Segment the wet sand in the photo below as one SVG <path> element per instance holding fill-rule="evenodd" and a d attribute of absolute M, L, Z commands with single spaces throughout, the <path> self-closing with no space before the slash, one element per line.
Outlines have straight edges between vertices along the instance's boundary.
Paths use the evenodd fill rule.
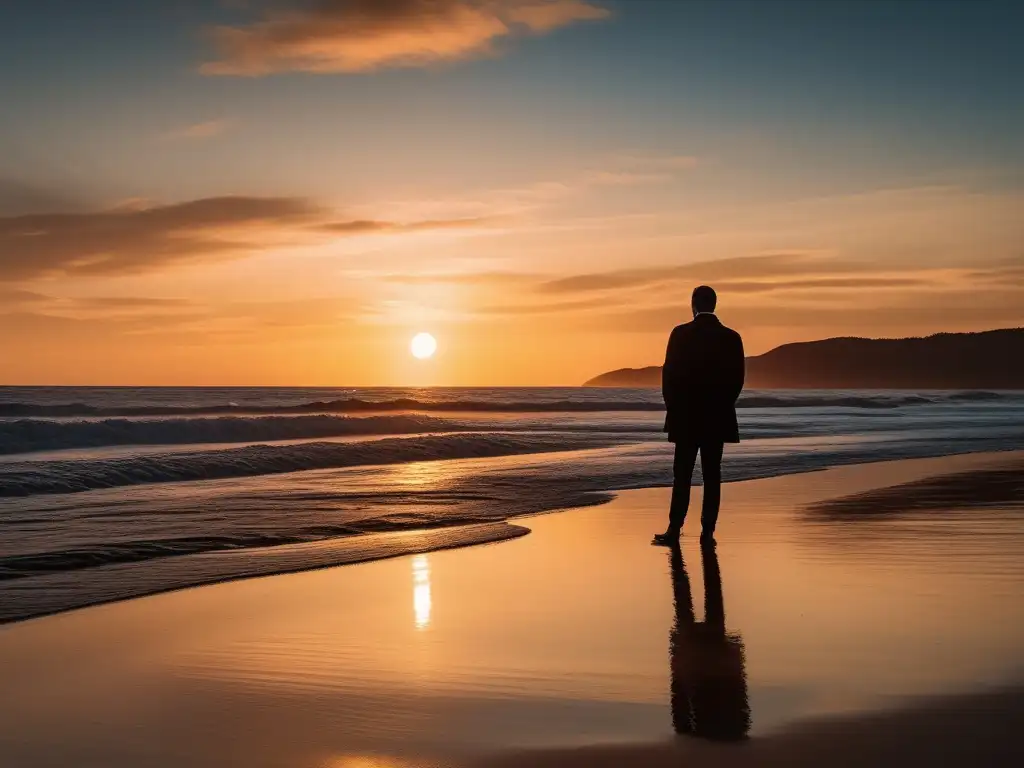
<path fill-rule="evenodd" d="M 1024 742 L 1018 737 L 1024 722 L 1024 689 L 1018 688 L 994 692 L 948 697 L 909 704 L 896 711 L 815 720 L 741 746 L 677 739 L 658 744 L 596 747 L 512 753 L 465 764 L 475 768 L 615 768 L 619 766 L 643 766 L 647 768 L 677 768 L 684 765 L 712 768 L 778 767 L 795 768 L 889 766 L 1019 766 L 1024 760 Z"/>
<path fill-rule="evenodd" d="M 1024 506 L 1018 486 L 1024 454 L 994 454 L 864 465 L 726 486 L 717 551 L 702 551 L 690 535 L 678 553 L 649 546 L 650 534 L 663 525 L 668 490 L 627 491 L 606 506 L 518 520 L 533 532 L 511 542 L 205 587 L 77 611 L 0 628 L 0 658 L 6 695 L 0 702 L 0 766 L 172 766 L 274 768 L 401 766 L 707 765 L 1020 764 L 1024 665 Z"/>

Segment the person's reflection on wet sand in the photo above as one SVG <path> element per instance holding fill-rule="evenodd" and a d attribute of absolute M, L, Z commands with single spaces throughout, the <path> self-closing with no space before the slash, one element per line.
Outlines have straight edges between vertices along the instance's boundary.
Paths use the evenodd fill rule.
<path fill-rule="evenodd" d="M 676 617 L 670 635 L 671 711 L 675 733 L 720 741 L 734 741 L 746 738 L 751 723 L 745 671 L 744 649 L 740 636 L 726 632 L 723 596 L 719 565 L 714 546 L 701 546 L 705 599 L 704 622 L 695 621 L 690 584 L 679 545 L 671 547 L 670 559 Z"/>

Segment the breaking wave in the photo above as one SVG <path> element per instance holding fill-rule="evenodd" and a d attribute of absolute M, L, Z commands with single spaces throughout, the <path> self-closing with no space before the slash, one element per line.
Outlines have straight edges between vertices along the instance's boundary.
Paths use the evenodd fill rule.
<path fill-rule="evenodd" d="M 445 459 L 464 459 L 606 447 L 621 441 L 599 433 L 574 435 L 533 433 L 527 434 L 490 433 L 485 434 L 471 433 L 382 439 L 356 443 L 319 442 L 282 445 L 254 445 L 223 450 L 141 455 L 127 457 L 7 463 L 0 466 L 0 497 L 69 493 L 150 483 L 222 479 L 364 465 L 374 465 Z"/>
<path fill-rule="evenodd" d="M 623 390 L 629 395 L 619 399 L 591 400 L 493 400 L 481 399 L 421 400 L 406 397 L 380 400 L 349 398 L 306 402 L 295 404 L 241 404 L 230 403 L 199 405 L 135 405 L 101 406 L 81 402 L 63 403 L 0 402 L 0 418 L 138 417 L 282 414 L 311 414 L 403 412 L 530 413 L 566 413 L 658 411 L 664 408 L 659 397 L 637 397 L 638 390 Z M 938 392 L 928 395 L 885 392 L 855 394 L 840 392 L 821 393 L 812 391 L 754 391 L 740 397 L 739 408 L 763 408 L 838 407 L 879 409 L 962 401 L 992 401 L 1015 397 L 1009 393 L 978 391 L 954 392 Z"/>
<path fill-rule="evenodd" d="M 116 418 L 97 420 L 60 421 L 49 419 L 22 419 L 0 422 L 0 455 L 35 451 L 127 445 L 154 445 L 251 442 L 334 437 L 412 434 L 436 431 L 469 431 L 471 426 L 454 423 L 440 418 L 411 415 L 372 416 L 360 418 L 327 415 L 242 417 L 232 416 L 197 418 L 140 419 Z"/>
<path fill-rule="evenodd" d="M 537 424 L 456 421 L 439 417 L 412 414 L 357 417 L 321 414 L 306 416 L 223 416 L 219 417 L 79 420 L 25 419 L 0 421 L 0 455 L 59 450 L 119 446 L 215 444 L 397 435 L 414 435 L 428 433 L 490 431 L 497 427 L 504 432 L 536 431 Z M 611 432 L 616 433 L 661 432 L 661 424 L 660 420 L 647 423 L 615 424 L 560 423 L 557 430 L 571 432 Z"/>
<path fill-rule="evenodd" d="M 197 536 L 109 543 L 100 546 L 14 555 L 0 557 L 0 582 L 50 573 L 57 573 L 118 564 L 138 563 L 154 559 L 212 552 L 220 552 L 298 544 L 355 536 L 401 531 L 437 529 L 496 522 L 492 519 L 477 519 L 455 516 L 440 518 L 397 516 L 355 521 L 348 525 L 316 526 L 285 531 L 217 536 Z"/>

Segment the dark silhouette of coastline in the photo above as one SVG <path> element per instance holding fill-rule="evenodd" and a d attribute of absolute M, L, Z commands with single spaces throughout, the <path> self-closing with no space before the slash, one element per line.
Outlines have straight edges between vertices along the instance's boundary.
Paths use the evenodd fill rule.
<path fill-rule="evenodd" d="M 782 345 L 762 355 L 746 358 L 747 386 L 754 388 L 801 388 L 842 389 L 865 388 L 896 389 L 1024 389 L 1024 328 L 970 333 L 939 334 L 923 338 L 892 339 L 836 338 Z M 621 369 L 600 375 L 586 382 L 584 386 L 625 387 L 658 387 L 661 381 L 661 367 L 652 366 L 638 369 Z"/>
<path fill-rule="evenodd" d="M 673 727 L 676 733 L 717 741 L 738 741 L 746 738 L 751 724 L 746 681 L 744 648 L 740 636 L 726 632 L 724 602 L 719 564 L 714 545 L 701 546 L 705 600 L 703 621 L 696 622 L 689 579 L 680 547 L 676 544 L 669 549 L 675 617 L 669 640 L 671 707 Z"/>

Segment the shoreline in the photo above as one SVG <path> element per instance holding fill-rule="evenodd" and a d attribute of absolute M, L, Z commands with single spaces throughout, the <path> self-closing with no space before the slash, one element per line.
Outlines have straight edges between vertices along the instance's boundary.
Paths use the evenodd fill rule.
<path fill-rule="evenodd" d="M 94 607 L 207 586 L 365 563 L 411 555 L 505 542 L 532 533 L 529 527 L 511 522 L 608 504 L 626 493 L 670 486 L 650 485 L 637 488 L 581 491 L 569 506 L 554 507 L 486 521 L 449 520 L 429 527 L 374 531 L 307 542 L 169 556 L 137 562 L 106 564 L 89 569 L 92 577 L 100 576 L 94 588 L 95 598 L 72 602 L 65 591 L 76 587 L 77 568 L 32 576 L 29 588 L 47 590 L 43 596 L 33 591 L 8 593 L 0 610 L 0 627 Z M 983 461 L 1000 457 L 1024 457 L 1024 450 L 1011 449 L 996 451 L 957 453 L 892 460 L 885 458 L 875 461 L 840 463 L 824 467 L 799 468 L 791 472 L 726 482 L 725 486 L 826 472 L 839 468 L 978 457 Z M 135 570 L 145 571 L 128 595 L 119 582 L 123 575 Z M 977 489 L 968 481 L 967 498 L 980 497 L 989 492 L 988 485 Z M 220 560 L 216 573 L 204 574 L 204 562 L 215 556 Z M 235 563 L 229 573 L 223 573 L 223 558 L 231 558 Z M 55 607 L 27 608 L 33 603 L 41 602 Z M 188 581 L 183 583 L 181 569 L 189 569 Z M 841 506 L 833 502 L 828 508 L 833 511 Z M 818 514 L 826 514 L 824 505 Z"/>
<path fill-rule="evenodd" d="M 963 505 L 964 492 L 948 497 L 949 509 L 903 510 L 892 501 L 901 494 L 934 496 L 934 478 L 979 476 L 1020 465 L 1024 451 L 866 464 L 732 484 L 725 491 L 718 549 L 710 555 L 696 546 L 696 520 L 688 520 L 678 564 L 670 550 L 649 546 L 649 536 L 664 519 L 668 489 L 630 489 L 603 506 L 533 517 L 532 532 L 498 547 L 468 547 L 181 590 L 0 626 L 0 658 L 4 658 L 10 695 L 0 704 L 0 751 L 18 766 L 82 765 L 217 768 L 229 764 L 282 768 L 362 765 L 497 768 L 560 766 L 793 764 L 804 753 L 824 760 L 837 744 L 872 763 L 930 751 L 929 730 L 939 729 L 934 754 L 1015 756 L 1020 745 L 990 734 L 1021 717 L 1024 610 L 1017 597 L 1024 578 L 1023 498 Z M 749 739 L 733 747 L 671 734 L 679 721 L 677 695 L 690 673 L 673 662 L 701 649 L 705 630 L 713 595 L 718 593 L 730 648 L 738 711 L 749 711 Z M 860 506 L 840 519 L 810 512 L 827 499 Z M 971 747 L 980 737 L 988 753 Z"/>
<path fill-rule="evenodd" d="M 232 575 L 212 576 L 193 583 L 148 588 L 131 595 L 102 598 L 69 608 L 57 608 L 11 618 L 5 617 L 17 611 L 18 600 L 8 600 L 0 613 L 0 628 L 94 608 L 156 596 L 254 579 L 267 578 L 388 560 L 411 555 L 499 543 L 527 535 L 531 532 L 528 528 L 503 521 L 486 523 L 459 524 L 384 533 L 374 533 L 311 542 L 260 548 L 229 553 L 217 552 L 218 556 L 237 555 L 238 572 Z M 50 576 L 35 577 L 49 590 L 74 581 L 76 571 L 68 571 Z M 147 561 L 147 565 L 158 566 L 165 561 L 178 561 L 185 558 L 201 562 L 206 553 Z M 125 568 L 118 565 L 100 566 L 115 582 Z M 278 560 L 283 564 L 269 572 L 264 570 L 267 557 Z M 254 557 L 262 559 L 259 566 L 244 561 Z M 52 601 L 60 602 L 60 592 L 53 592 Z M 148 574 L 147 584 L 161 577 Z M 345 559 L 338 561 L 340 551 L 345 553 Z M 180 576 L 171 573 L 170 578 L 177 580 Z"/>

